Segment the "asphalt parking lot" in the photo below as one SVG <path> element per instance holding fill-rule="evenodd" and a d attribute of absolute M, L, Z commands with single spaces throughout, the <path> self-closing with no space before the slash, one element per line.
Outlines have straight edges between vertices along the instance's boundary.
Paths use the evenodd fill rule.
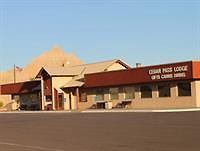
<path fill-rule="evenodd" d="M 179 112 L 177 113 L 62 113 L 22 114 L 8 114 L 0 113 L 0 151 L 200 151 L 200 112 Z"/>

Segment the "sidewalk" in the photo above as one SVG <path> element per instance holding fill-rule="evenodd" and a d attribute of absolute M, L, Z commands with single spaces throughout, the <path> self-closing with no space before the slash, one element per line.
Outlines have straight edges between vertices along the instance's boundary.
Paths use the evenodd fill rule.
<path fill-rule="evenodd" d="M 0 114 L 8 113 L 9 114 L 35 114 L 42 113 L 46 114 L 53 113 L 60 113 L 58 114 L 65 113 L 111 113 L 128 112 L 148 112 L 146 113 L 151 112 L 156 112 L 154 113 L 159 112 L 157 113 L 164 112 L 187 112 L 196 111 L 200 111 L 200 108 L 189 108 L 187 109 L 173 109 L 157 110 L 152 110 L 134 109 L 136 110 L 132 109 L 109 109 L 111 110 L 99 109 L 88 110 L 80 111 L 0 111 Z"/>
<path fill-rule="evenodd" d="M 111 112 L 181 112 L 196 111 L 200 111 L 200 108 L 190 108 L 186 109 L 161 109 L 163 110 L 159 109 L 153 109 L 155 110 L 146 109 L 148 110 L 140 109 L 119 109 L 103 110 L 90 110 L 80 111 L 83 113 L 96 113 Z"/>

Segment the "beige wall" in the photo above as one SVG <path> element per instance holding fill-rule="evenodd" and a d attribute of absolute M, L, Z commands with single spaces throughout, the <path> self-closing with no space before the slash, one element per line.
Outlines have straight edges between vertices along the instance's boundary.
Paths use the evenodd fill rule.
<path fill-rule="evenodd" d="M 59 88 L 63 86 L 66 84 L 71 80 L 72 80 L 72 77 L 52 77 L 52 88 L 54 88 L 58 90 L 58 93 L 64 93 L 62 92 L 64 91 Z"/>
<path fill-rule="evenodd" d="M 0 100 L 3 104 L 3 105 L 2 109 L 5 110 L 13 110 L 12 106 L 13 100 L 11 99 L 11 95 L 0 95 Z"/>
<path fill-rule="evenodd" d="M 65 99 L 64 106 L 64 110 L 70 110 L 69 93 L 66 92 L 61 89 L 60 88 L 66 84 L 70 81 L 71 81 L 73 77 L 52 77 L 52 99 L 54 103 L 54 88 L 57 89 L 58 93 L 64 93 L 64 101 Z M 76 93 L 77 92 L 73 93 L 71 91 L 71 108 L 72 110 L 76 110 L 78 106 L 77 104 Z M 53 109 L 55 109 L 55 104 L 53 104 Z"/>
<path fill-rule="evenodd" d="M 52 100 L 54 103 L 54 87 L 58 92 L 59 93 L 64 93 L 64 100 L 66 100 L 66 102 L 64 102 L 64 110 L 69 110 L 69 94 L 66 93 L 61 89 L 60 88 L 69 82 L 72 78 L 73 77 L 52 77 Z M 55 105 L 53 102 L 53 109 L 55 109 Z"/>
<path fill-rule="evenodd" d="M 200 81 L 196 81 L 194 82 L 195 84 L 195 88 L 194 95 L 196 95 L 196 103 L 197 107 L 200 107 Z"/>
<path fill-rule="evenodd" d="M 11 95 L 0 95 L 0 101 L 3 102 L 4 106 L 5 105 L 9 103 L 12 102 Z"/>
<path fill-rule="evenodd" d="M 65 100 L 64 105 L 64 110 L 70 110 L 69 99 L 69 94 L 68 93 L 64 93 L 64 102 Z"/>
<path fill-rule="evenodd" d="M 137 109 L 159 109 L 184 108 L 191 108 L 196 107 L 196 97 L 194 93 L 195 89 L 195 83 L 193 82 L 192 81 L 191 86 L 192 96 L 178 96 L 178 92 L 176 84 L 171 83 L 171 97 L 158 97 L 158 93 L 156 90 L 156 88 L 154 84 L 153 89 L 152 98 L 141 98 L 139 92 L 137 91 L 136 97 L 132 102 L 132 108 Z"/>
<path fill-rule="evenodd" d="M 113 64 L 107 68 L 107 71 L 111 71 L 115 70 L 126 69 L 125 67 L 118 63 L 115 63 Z"/>
<path fill-rule="evenodd" d="M 74 93 L 72 93 L 71 98 L 71 109 L 73 110 L 77 110 L 78 108 L 78 103 L 77 105 L 78 101 L 76 95 L 76 89 Z"/>
<path fill-rule="evenodd" d="M 156 85 L 151 85 L 152 87 L 152 98 L 141 98 L 141 95 L 139 89 L 139 85 L 137 86 L 135 86 L 135 99 L 132 100 L 131 108 L 134 109 L 169 109 L 188 108 L 193 108 L 200 107 L 200 81 L 195 81 L 191 82 L 191 96 L 178 96 L 178 90 L 176 84 L 177 83 L 171 83 L 171 90 L 170 88 L 171 93 L 171 97 L 159 97 L 158 94 L 157 90 Z M 124 94 L 121 90 L 119 93 L 119 99 L 117 100 L 109 100 L 109 94 L 105 94 L 104 96 L 104 100 L 107 101 L 112 101 L 112 106 L 114 107 L 123 100 L 124 100 Z M 90 94 L 88 91 L 88 102 L 85 102 L 84 105 L 81 105 L 82 110 L 83 109 L 87 109 L 88 106 L 92 106 L 90 105 L 97 103 L 92 99 L 95 94 L 94 94 L 91 89 Z"/>
<path fill-rule="evenodd" d="M 96 96 L 91 92 L 93 91 L 89 91 L 88 93 L 87 91 L 87 102 L 79 102 L 78 105 L 78 109 L 81 110 L 87 109 L 91 107 L 93 105 L 97 103 L 93 101 L 94 96 Z M 113 64 L 107 68 L 107 71 L 111 71 L 116 70 L 126 69 L 124 66 L 118 63 L 115 63 Z M 106 94 L 104 97 L 105 100 L 109 101 L 109 94 Z"/>
<path fill-rule="evenodd" d="M 79 102 L 78 107 L 79 110 L 84 110 L 92 107 L 95 103 L 92 98 L 95 96 L 91 93 L 89 91 L 87 94 L 87 102 Z"/>

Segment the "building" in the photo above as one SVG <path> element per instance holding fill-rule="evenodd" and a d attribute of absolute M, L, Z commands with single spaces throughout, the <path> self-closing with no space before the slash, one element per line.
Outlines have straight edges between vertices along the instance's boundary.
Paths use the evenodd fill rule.
<path fill-rule="evenodd" d="M 42 68 L 36 76 L 37 81 L 33 81 L 21 83 L 4 85 L 0 86 L 0 94 L 11 94 L 13 99 L 21 104 L 25 104 L 30 109 L 34 108 L 34 106 L 39 106 L 39 109 L 44 110 L 75 110 L 98 109 L 128 108 L 133 109 L 157 109 L 200 108 L 200 61 L 191 61 L 175 63 L 147 66 L 143 67 L 139 65 L 135 68 L 131 68 L 125 63 L 120 60 L 111 60 L 97 63 L 78 65 L 78 66 L 54 68 Z"/>
<path fill-rule="evenodd" d="M 9 103 L 7 105 L 7 109 L 10 110 L 17 110 L 21 109 L 26 110 L 41 110 L 41 84 L 40 80 L 37 80 L 33 81 L 29 81 L 25 82 L 15 83 L 0 85 L 0 95 L 11 95 L 11 99 Z"/>
<path fill-rule="evenodd" d="M 112 60 L 94 63 L 89 64 L 85 64 L 68 67 L 61 67 L 51 68 L 43 67 L 36 76 L 37 81 L 30 81 L 18 83 L 5 84 L 0 86 L 0 95 L 11 95 L 12 97 L 11 103 L 13 103 L 12 108 L 14 110 L 20 108 L 27 110 L 39 110 L 37 109 L 44 110 L 76 110 L 88 108 L 88 105 L 83 104 L 79 101 L 82 96 L 85 95 L 84 90 L 84 74 L 94 73 L 101 72 L 106 72 L 115 70 L 130 69 L 128 65 L 120 60 L 114 59 L 116 60 Z"/>
<path fill-rule="evenodd" d="M 115 60 L 106 61 L 88 64 L 79 65 L 70 67 L 50 68 L 42 68 L 36 76 L 37 79 L 41 79 L 41 94 L 42 98 L 41 102 L 42 106 L 42 110 L 76 110 L 85 109 L 90 107 L 90 103 L 82 103 L 81 98 L 86 97 L 86 95 L 84 87 L 84 81 L 85 83 L 84 75 L 86 74 L 102 72 L 107 72 L 115 70 L 130 69 L 130 67 L 125 63 L 120 60 L 115 59 Z"/>
<path fill-rule="evenodd" d="M 185 62 L 166 64 L 135 68 L 127 70 L 115 71 L 98 73 L 90 74 L 85 75 L 85 85 L 84 85 L 87 95 L 88 102 L 93 102 L 96 108 L 121 108 L 144 109 L 166 109 L 189 108 L 200 108 L 200 61 L 189 61 Z"/>

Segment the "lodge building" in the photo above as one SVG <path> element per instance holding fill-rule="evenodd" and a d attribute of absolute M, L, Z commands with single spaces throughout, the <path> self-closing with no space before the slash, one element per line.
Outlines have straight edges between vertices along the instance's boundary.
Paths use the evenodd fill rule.
<path fill-rule="evenodd" d="M 188 62 L 184 62 L 143 67 L 105 73 L 97 73 L 85 75 L 85 88 L 89 91 L 96 91 L 94 96 L 94 100 L 102 107 L 106 106 L 106 102 L 108 108 L 115 108 L 122 107 L 136 109 L 165 109 L 188 108 L 196 108 L 200 107 L 200 61 L 190 61 Z"/>
<path fill-rule="evenodd" d="M 0 94 L 11 94 L 15 100 L 17 95 L 19 104 L 27 104 L 27 106 L 31 106 L 31 101 L 38 105 L 40 110 L 75 110 L 98 109 L 111 109 L 115 108 L 120 109 L 175 109 L 196 108 L 200 108 L 200 61 L 191 61 L 157 65 L 132 68 L 122 61 L 120 60 L 113 60 L 96 63 L 80 65 L 72 67 L 63 68 L 42 68 L 36 76 L 37 81 L 27 82 L 0 86 Z M 33 82 L 38 83 L 33 86 Z M 26 84 L 26 88 L 22 86 Z"/>

